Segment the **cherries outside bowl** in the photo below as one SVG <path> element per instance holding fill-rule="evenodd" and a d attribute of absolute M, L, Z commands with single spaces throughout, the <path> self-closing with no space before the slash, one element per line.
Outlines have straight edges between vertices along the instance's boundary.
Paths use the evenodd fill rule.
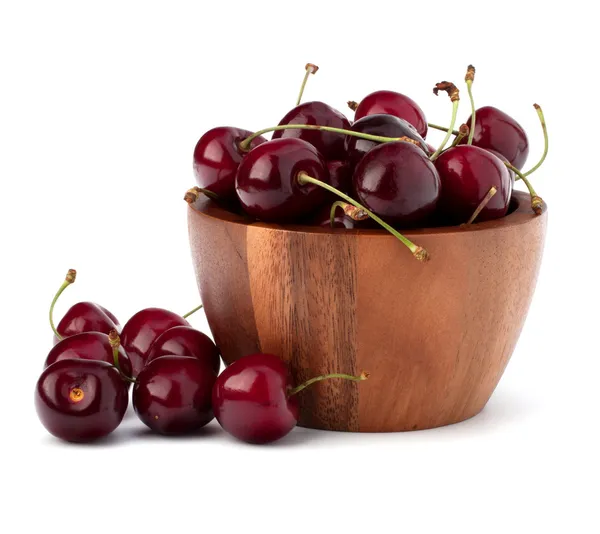
<path fill-rule="evenodd" d="M 345 381 L 324 381 L 306 390 L 300 397 L 300 426 L 343 431 L 378 432 L 425 429 L 460 422 L 482 411 L 499 381 L 516 344 L 532 298 L 543 251 L 547 217 L 546 207 L 539 216 L 532 213 L 530 196 L 514 190 L 507 216 L 473 225 L 409 230 L 403 233 L 427 249 L 432 257 L 426 265 L 416 261 L 386 230 L 334 228 L 256 222 L 222 208 L 202 195 L 188 207 L 189 238 L 198 286 L 210 328 L 227 364 L 254 352 L 276 353 L 289 363 L 295 382 L 337 370 L 355 374 L 367 368 L 372 376 L 361 389 Z"/>

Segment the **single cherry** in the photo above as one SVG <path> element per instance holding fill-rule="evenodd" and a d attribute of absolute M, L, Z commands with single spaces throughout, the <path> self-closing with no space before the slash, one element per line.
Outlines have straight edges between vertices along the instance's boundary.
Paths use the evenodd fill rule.
<path fill-rule="evenodd" d="M 330 106 L 322 102 L 315 101 L 303 103 L 289 111 L 278 124 L 285 125 L 300 124 L 325 126 L 343 129 L 350 129 L 350 123 L 344 115 Z M 316 130 L 287 129 L 273 132 L 273 139 L 286 138 L 297 138 L 308 142 L 315 147 L 326 160 L 336 160 L 345 159 L 346 153 L 344 146 L 344 136 L 338 133 Z"/>
<path fill-rule="evenodd" d="M 159 357 L 167 355 L 187 356 L 196 358 L 204 362 L 218 375 L 220 367 L 220 356 L 219 351 L 213 341 L 205 334 L 189 326 L 176 326 L 167 330 L 158 336 L 150 348 L 146 362 L 146 365 L 153 360 Z"/>
<path fill-rule="evenodd" d="M 356 168 L 353 179 L 355 192 L 360 203 L 393 224 L 405 227 L 417 225 L 426 221 L 435 210 L 440 196 L 440 177 L 434 165 L 420 148 L 408 142 L 394 142 L 380 145 L 373 148 L 364 156 Z"/>
<path fill-rule="evenodd" d="M 200 187 L 213 193 L 221 199 L 228 199 L 235 196 L 234 186 L 237 169 L 246 152 L 239 150 L 239 143 L 253 133 L 249 131 L 232 127 L 217 127 L 203 134 L 197 143 L 194 151 L 193 162 L 194 173 L 197 182 Z M 252 148 L 266 142 L 265 138 L 259 136 L 253 139 L 250 146 Z"/>
<path fill-rule="evenodd" d="M 386 90 L 379 90 L 368 95 L 359 103 L 355 109 L 355 120 L 358 120 L 366 116 L 378 114 L 387 114 L 395 116 L 406 121 L 414 127 L 422 138 L 426 137 L 428 128 L 426 119 L 423 111 L 416 102 L 407 96 L 397 92 Z"/>
<path fill-rule="evenodd" d="M 57 361 L 44 369 L 37 383 L 35 393 L 35 405 L 39 419 L 49 432 L 60 439 L 75 442 L 87 442 L 106 436 L 117 428 L 124 416 L 128 403 L 128 387 L 117 368 L 104 361 L 81 359 L 65 360 Z"/>
<path fill-rule="evenodd" d="M 324 202 L 326 195 L 320 187 L 310 184 L 306 186 L 300 185 L 296 179 L 299 172 L 303 171 L 324 182 L 329 181 L 329 174 L 323 159 L 315 147 L 306 141 L 294 138 L 284 138 L 270 141 L 259 146 L 247 154 L 239 168 L 236 179 L 236 190 L 242 206 L 247 213 L 263 221 L 289 222 L 315 210 Z"/>
<path fill-rule="evenodd" d="M 495 150 L 507 158 L 512 165 L 521 170 L 525 164 L 529 153 L 529 144 L 527 136 L 521 125 L 506 113 L 492 106 L 486 106 L 476 110 L 472 144 L 481 148 Z M 463 139 L 461 143 L 466 144 L 469 140 Z M 471 124 L 471 116 L 465 123 Z"/>
<path fill-rule="evenodd" d="M 68 310 L 59 323 L 57 327 L 54 327 L 53 313 L 54 307 L 58 299 L 64 290 L 76 280 L 76 270 L 70 269 L 67 274 L 65 280 L 55 295 L 51 304 L 49 315 L 51 328 L 54 332 L 54 344 L 58 343 L 61 339 L 85 332 L 99 332 L 107 334 L 113 329 L 120 329 L 119 322 L 115 316 L 105 308 L 97 304 L 90 302 L 80 302 L 74 305 Z"/>
<path fill-rule="evenodd" d="M 418 133 L 415 128 L 406 121 L 395 116 L 383 114 L 369 115 L 358 120 L 352 125 L 351 130 L 357 132 L 373 135 L 394 138 L 407 137 L 417 142 L 424 152 L 428 153 L 428 148 L 425 142 Z M 351 165 L 355 167 L 366 153 L 380 143 L 375 141 L 352 136 L 346 136 L 346 148 Z"/>
<path fill-rule="evenodd" d="M 446 222 L 453 224 L 458 224 L 466 222 L 492 187 L 496 188 L 497 192 L 478 215 L 478 222 L 506 216 L 512 191 L 512 185 L 513 181 L 505 164 L 497 157 L 490 152 L 478 147 L 466 145 L 459 145 L 443 151 L 435 161 L 435 166 L 439 173 L 441 181 L 441 194 L 439 204 L 440 213 Z"/>
<path fill-rule="evenodd" d="M 277 357 L 270 354 L 254 354 L 242 358 L 234 362 L 225 369 L 217 379 L 213 389 L 212 402 L 215 415 L 222 428 L 238 439 L 251 443 L 262 444 L 278 440 L 288 434 L 297 424 L 299 413 L 299 404 L 295 395 L 314 382 L 330 378 L 342 378 L 355 381 L 367 380 L 368 374 L 363 372 L 360 376 L 337 374 L 324 375 L 314 378 L 297 387 L 293 386 L 287 365 Z"/>
<path fill-rule="evenodd" d="M 161 356 L 148 363 L 137 377 L 133 390 L 133 405 L 140 420 L 153 430 L 162 434 L 179 434 L 193 431 L 205 425 L 214 418 L 211 403 L 212 388 L 216 380 L 216 374 L 210 365 L 194 357 L 184 356 Z"/>
<path fill-rule="evenodd" d="M 147 308 L 138 312 L 130 318 L 124 326 L 121 333 L 121 343 L 131 361 L 133 372 L 132 376 L 136 377 L 142 370 L 148 358 L 151 346 L 160 335 L 171 328 L 177 326 L 189 326 L 189 324 L 183 317 L 165 309 L 157 308 Z"/>
<path fill-rule="evenodd" d="M 102 361 L 112 364 L 114 363 L 113 349 L 109 340 L 109 336 L 103 333 L 95 332 L 85 332 L 64 339 L 55 345 L 50 351 L 43 366 L 47 367 L 58 361 L 78 359 Z M 118 359 L 119 367 L 124 375 L 127 377 L 132 377 L 132 366 L 130 361 L 123 348 L 119 347 Z"/>

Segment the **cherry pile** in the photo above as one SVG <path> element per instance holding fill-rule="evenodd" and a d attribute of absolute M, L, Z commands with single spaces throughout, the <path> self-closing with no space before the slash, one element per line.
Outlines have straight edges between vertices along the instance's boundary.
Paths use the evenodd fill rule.
<path fill-rule="evenodd" d="M 472 88 L 476 69 L 469 64 L 465 78 L 470 104 L 470 117 L 455 131 L 460 99 L 459 90 L 453 83 L 445 81 L 436 84 L 433 93 L 446 92 L 452 104 L 452 114 L 448 128 L 428 123 L 421 107 L 408 96 L 390 90 L 379 90 L 368 95 L 359 103 L 347 102 L 355 114 L 353 123 L 339 111 L 320 101 L 300 102 L 308 77 L 319 69 L 308 63 L 296 106 L 286 114 L 277 126 L 254 132 L 232 127 L 217 127 L 203 134 L 195 146 L 193 161 L 197 185 L 184 195 L 187 202 L 195 202 L 200 194 L 205 194 L 229 209 L 239 211 L 252 219 L 278 223 L 305 224 L 349 229 L 380 225 L 395 236 L 422 262 L 430 258 L 427 252 L 397 231 L 408 228 L 472 224 L 476 220 L 487 221 L 503 217 L 508 213 L 515 180 L 522 180 L 530 192 L 533 212 L 540 215 L 544 204 L 527 177 L 541 166 L 549 149 L 545 118 L 539 105 L 534 105 L 542 126 L 545 144 L 543 154 L 537 164 L 523 173 L 529 150 L 527 134 L 516 120 L 497 108 L 488 106 L 475 109 Z M 442 142 L 436 149 L 425 141 L 431 128 L 446 133 Z M 273 131 L 271 141 L 262 136 Z"/>
<path fill-rule="evenodd" d="M 229 366 L 220 375 L 220 352 L 209 337 L 190 326 L 186 319 L 201 306 L 182 316 L 161 308 L 147 308 L 136 313 L 121 328 L 115 316 L 103 307 L 89 302 L 81 302 L 71 307 L 55 328 L 53 318 L 54 307 L 63 290 L 75 281 L 76 271 L 70 270 L 50 305 L 49 321 L 55 336 L 55 343 L 45 360 L 44 369 L 37 382 L 35 393 L 35 405 L 40 421 L 51 434 L 69 442 L 88 442 L 107 436 L 120 425 L 128 406 L 130 387 L 133 406 L 139 419 L 153 431 L 165 435 L 191 433 L 206 425 L 215 417 L 224 430 L 239 439 L 251 443 L 268 443 L 282 438 L 296 426 L 299 414 L 297 394 L 315 382 L 333 378 L 361 381 L 368 378 L 367 372 L 357 376 L 335 373 L 317 377 L 297 386 L 293 385 L 288 368 L 282 360 L 272 354 L 253 354 L 240 359 Z"/>

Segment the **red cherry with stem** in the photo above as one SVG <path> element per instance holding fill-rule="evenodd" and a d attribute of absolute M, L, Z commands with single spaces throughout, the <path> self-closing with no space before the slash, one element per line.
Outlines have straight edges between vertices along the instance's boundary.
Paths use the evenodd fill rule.
<path fill-rule="evenodd" d="M 419 261 L 426 261 L 428 257 L 427 251 L 413 243 L 372 212 L 347 195 L 337 190 L 323 180 L 328 178 L 327 169 L 317 151 L 307 142 L 294 138 L 274 140 L 259 146 L 248 154 L 239 169 L 236 178 L 236 189 L 242 205 L 247 212 L 258 218 L 275 222 L 287 221 L 314 211 L 323 200 L 323 195 L 318 191 L 318 187 L 333 193 L 350 204 L 366 212 L 368 216 L 386 229 L 407 247 Z"/>
<path fill-rule="evenodd" d="M 167 330 L 158 336 L 151 346 L 146 362 L 146 366 L 153 360 L 159 357 L 167 355 L 187 356 L 195 358 L 206 363 L 217 375 L 220 368 L 220 356 L 219 351 L 213 341 L 206 335 L 198 330 L 188 326 L 176 326 Z"/>
<path fill-rule="evenodd" d="M 114 360 L 113 349 L 108 335 L 97 332 L 85 332 L 64 339 L 55 345 L 50 351 L 43 366 L 47 367 L 58 361 L 78 359 L 104 361 L 114 365 Z M 132 377 L 132 366 L 130 361 L 123 348 L 119 346 L 118 351 L 118 367 L 126 377 Z"/>
<path fill-rule="evenodd" d="M 44 369 L 36 385 L 35 396 L 35 404 L 38 416 L 45 428 L 56 437 L 70 442 L 87 442 L 106 436 L 116 429 L 122 420 L 128 404 L 128 387 L 117 368 L 104 361 L 81 359 L 67 359 L 57 361 Z"/>
<path fill-rule="evenodd" d="M 388 114 L 397 117 L 406 121 L 414 127 L 422 138 L 426 137 L 428 128 L 426 119 L 423 111 L 416 102 L 407 96 L 394 91 L 384 90 L 379 90 L 368 95 L 354 108 L 354 102 L 348 102 L 351 109 L 355 109 L 355 120 L 358 120 L 366 116 L 378 114 Z"/>
<path fill-rule="evenodd" d="M 193 431 L 204 426 L 213 419 L 211 400 L 212 390 L 217 376 L 211 366 L 195 357 L 170 355 L 158 357 L 147 364 L 138 376 L 133 389 L 133 405 L 140 420 L 154 431 L 163 434 L 180 434 Z"/>
<path fill-rule="evenodd" d="M 417 143 L 426 154 L 428 150 L 427 145 L 412 125 L 406 121 L 395 116 L 383 114 L 369 115 L 358 120 L 352 125 L 351 130 L 356 132 L 389 138 L 408 138 L 417 142 Z M 355 167 L 365 155 L 369 151 L 382 142 L 355 136 L 346 136 L 346 148 L 351 165 Z"/>
<path fill-rule="evenodd" d="M 50 325 L 54 333 L 54 344 L 58 343 L 61 339 L 81 333 L 86 332 L 101 332 L 107 334 L 113 329 L 120 329 L 118 319 L 109 311 L 103 307 L 97 304 L 89 302 L 81 302 L 72 306 L 62 318 L 57 327 L 54 326 L 53 313 L 55 305 L 63 291 L 76 280 L 76 271 L 70 268 L 67 274 L 65 280 L 53 298 L 49 311 L 49 317 Z"/>
<path fill-rule="evenodd" d="M 296 106 L 284 116 L 278 125 L 291 125 L 295 124 L 318 125 L 346 129 L 350 128 L 350 122 L 341 112 L 322 102 L 317 101 L 300 103 L 307 80 L 310 74 L 316 73 L 318 69 L 316 65 L 309 63 L 305 67 L 306 71 L 297 101 Z M 322 130 L 309 130 L 303 131 L 290 129 L 288 130 L 275 130 L 271 139 L 288 138 L 296 138 L 305 140 L 314 146 L 326 160 L 340 160 L 345 159 L 344 138 L 340 133 Z"/>
<path fill-rule="evenodd" d="M 353 179 L 355 192 L 360 203 L 379 215 L 387 221 L 400 226 L 414 226 L 424 222 L 432 215 L 436 208 L 440 195 L 440 177 L 434 165 L 420 148 L 408 142 L 384 143 L 371 149 L 362 159 L 356 168 Z"/>
<path fill-rule="evenodd" d="M 270 354 L 253 354 L 235 361 L 220 374 L 213 388 L 212 401 L 215 416 L 223 429 L 235 437 L 248 443 L 261 444 L 275 441 L 287 435 L 297 424 L 299 413 L 299 407 L 296 394 L 315 382 L 331 378 L 340 378 L 355 381 L 362 381 L 368 379 L 368 374 L 364 372 L 359 376 L 355 376 L 337 373 L 316 377 L 294 388 L 287 365 L 277 357 Z"/>
<path fill-rule="evenodd" d="M 171 328 L 178 326 L 191 326 L 185 319 L 202 306 L 199 307 L 184 315 L 183 317 L 168 310 L 160 308 L 149 308 L 141 310 L 132 316 L 123 327 L 121 335 L 121 343 L 130 359 L 132 364 L 134 377 L 140 373 L 147 361 L 151 347 L 155 340 L 163 333 Z"/>
<path fill-rule="evenodd" d="M 473 213 L 493 185 L 498 191 L 481 211 L 478 217 L 479 222 L 506 216 L 512 191 L 512 179 L 505 164 L 497 157 L 488 151 L 475 146 L 459 145 L 442 152 L 435 162 L 435 166 L 439 173 L 441 181 L 441 192 L 439 204 L 439 209 L 445 221 L 452 224 L 459 224 L 468 221 Z"/>
<path fill-rule="evenodd" d="M 486 106 L 476 110 L 475 119 L 475 126 L 472 130 L 473 137 L 472 142 L 473 146 L 497 151 L 507 158 L 511 164 L 520 170 L 525 165 L 529 152 L 529 142 L 526 133 L 520 124 L 506 113 L 492 106 Z M 471 117 L 467 120 L 467 124 L 471 122 Z M 466 145 L 467 141 L 463 139 L 462 143 Z"/>
<path fill-rule="evenodd" d="M 193 162 L 194 173 L 198 184 L 203 189 L 211 192 L 221 199 L 227 199 L 235 197 L 234 181 L 237 169 L 245 154 L 239 147 L 239 143 L 253 133 L 249 131 L 232 127 L 217 127 L 203 134 L 197 143 L 194 151 Z M 255 147 L 262 143 L 267 142 L 265 138 L 259 136 L 252 140 L 251 147 Z"/>

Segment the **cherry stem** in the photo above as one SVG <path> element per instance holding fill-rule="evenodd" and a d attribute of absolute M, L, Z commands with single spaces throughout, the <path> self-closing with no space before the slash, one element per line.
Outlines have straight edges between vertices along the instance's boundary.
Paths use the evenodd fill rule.
<path fill-rule="evenodd" d="M 492 186 L 488 192 L 473 213 L 469 219 L 464 225 L 471 225 L 483 209 L 497 192 L 496 186 Z"/>
<path fill-rule="evenodd" d="M 298 97 L 296 103 L 296 107 L 300 104 L 306 84 L 310 74 L 314 74 L 318 71 L 319 67 L 311 63 L 307 63 L 305 67 L 305 74 L 303 80 Z"/>
<path fill-rule="evenodd" d="M 56 329 L 53 318 L 53 313 L 55 305 L 58 299 L 64 290 L 70 285 L 75 282 L 76 276 L 76 270 L 72 269 L 69 269 L 64 281 L 55 295 L 51 303 L 49 311 L 49 320 L 51 328 L 58 339 L 61 340 L 63 339 Z"/>
<path fill-rule="evenodd" d="M 203 308 L 203 304 L 200 304 L 200 305 L 193 309 L 188 312 L 182 316 L 185 319 L 192 315 L 193 314 L 197 311 Z"/>
<path fill-rule="evenodd" d="M 359 138 L 383 143 L 388 142 L 395 142 L 399 141 L 408 142 L 421 146 L 420 143 L 405 136 L 396 138 L 392 137 L 386 137 L 374 135 L 338 128 L 318 125 L 298 124 L 287 124 L 268 128 L 258 131 L 245 139 L 239 143 L 239 149 L 244 152 L 248 152 L 254 139 L 269 132 L 282 130 L 293 129 L 315 130 L 331 132 L 346 135 L 354 136 Z"/>
<path fill-rule="evenodd" d="M 370 217 L 403 243 L 412 253 L 415 258 L 423 262 L 429 260 L 429 255 L 425 249 L 416 245 L 393 228 L 372 212 L 351 198 L 330 185 L 310 176 L 302 170 L 297 176 L 297 180 L 300 185 L 305 185 L 309 183 L 319 186 L 337 195 L 352 205 L 366 213 Z"/>
<path fill-rule="evenodd" d="M 359 103 L 351 100 L 347 102 L 348 107 L 353 111 L 356 111 L 359 105 Z"/>
<path fill-rule="evenodd" d="M 184 199 L 188 204 L 192 204 L 196 202 L 201 194 L 203 194 L 212 199 L 217 201 L 221 198 L 217 194 L 207 189 L 201 188 L 196 186 L 189 189 L 184 195 Z"/>
<path fill-rule="evenodd" d="M 113 328 L 109 333 L 109 342 L 112 348 L 113 360 L 114 365 L 124 380 L 134 383 L 137 381 L 135 379 L 124 374 L 120 366 L 119 361 L 119 356 L 120 338 L 117 331 Z"/>
<path fill-rule="evenodd" d="M 430 158 L 431 162 L 435 160 L 443 150 L 449 139 L 452 134 L 454 126 L 456 122 L 457 113 L 460 100 L 459 95 L 459 90 L 452 82 L 443 81 L 438 83 L 433 89 L 434 94 L 437 96 L 439 91 L 443 91 L 447 92 L 453 105 L 452 112 L 451 122 L 444 139 L 439 147 Z"/>
<path fill-rule="evenodd" d="M 445 132 L 449 131 L 449 128 L 431 123 L 427 123 L 428 127 L 441 131 Z M 451 133 L 454 135 L 458 135 L 459 133 L 459 131 L 455 130 L 451 130 Z"/>
<path fill-rule="evenodd" d="M 309 386 L 317 382 L 333 378 L 339 378 L 343 379 L 357 382 L 367 380 L 369 376 L 369 373 L 363 370 L 360 375 L 356 376 L 352 375 L 338 373 L 334 373 L 318 376 L 310 379 L 296 387 L 289 390 L 288 393 L 288 397 L 295 395 Z"/>
<path fill-rule="evenodd" d="M 457 146 L 462 140 L 465 137 L 469 135 L 469 131 L 470 131 L 469 127 L 465 124 L 462 124 L 458 130 L 458 134 L 455 138 L 451 145 L 451 147 Z"/>
<path fill-rule="evenodd" d="M 542 155 L 538 163 L 529 170 L 522 175 L 528 176 L 537 170 L 543 163 L 546 158 L 548 151 L 548 137 L 547 128 L 543 112 L 541 108 L 538 104 L 534 104 L 534 108 L 535 108 L 539 118 L 542 127 L 544 139 L 544 150 Z"/>
<path fill-rule="evenodd" d="M 346 202 L 342 201 L 337 201 L 332 204 L 330 215 L 330 222 L 331 228 L 334 228 L 335 219 L 335 215 L 337 208 L 343 209 L 345 215 L 355 221 L 360 221 L 369 218 L 369 215 L 362 208 L 358 208 Z"/>
<path fill-rule="evenodd" d="M 475 67 L 469 64 L 465 78 L 468 94 L 470 100 L 471 108 L 471 118 L 469 136 L 467 142 L 468 145 L 472 145 L 475 128 L 476 112 L 474 101 L 472 93 L 472 85 L 474 80 L 475 72 Z"/>
<path fill-rule="evenodd" d="M 508 162 L 504 162 L 508 169 L 512 170 L 525 184 L 529 191 L 531 198 L 531 205 L 532 209 L 536 215 L 541 215 L 543 206 L 544 203 L 542 198 L 538 196 L 533 187 L 525 175 L 518 169 L 509 163 Z"/>

